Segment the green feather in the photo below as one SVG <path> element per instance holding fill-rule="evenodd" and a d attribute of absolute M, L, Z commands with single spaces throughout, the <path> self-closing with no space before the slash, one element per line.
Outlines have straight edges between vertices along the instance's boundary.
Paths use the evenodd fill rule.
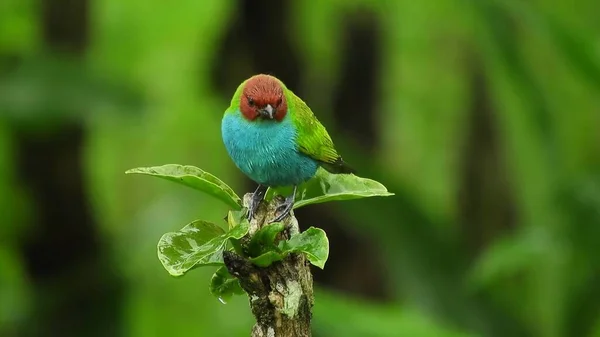
<path fill-rule="evenodd" d="M 298 136 L 296 141 L 298 145 L 299 151 L 319 162 L 323 168 L 332 173 L 355 173 L 336 151 L 333 141 L 325 128 L 319 121 L 304 101 L 297 96 L 290 90 L 283 86 L 288 106 L 288 110 L 298 131 Z"/>
<path fill-rule="evenodd" d="M 235 113 L 240 107 L 240 102 L 242 93 L 245 86 L 249 79 L 246 79 L 238 86 L 230 102 L 230 106 L 228 108 L 225 112 L 225 114 L 231 113 Z"/>

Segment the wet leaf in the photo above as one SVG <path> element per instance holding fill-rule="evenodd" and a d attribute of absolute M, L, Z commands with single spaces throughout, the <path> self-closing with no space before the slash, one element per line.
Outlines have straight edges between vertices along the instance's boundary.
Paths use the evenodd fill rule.
<path fill-rule="evenodd" d="M 126 174 L 140 174 L 149 175 L 176 182 L 211 195 L 217 198 L 237 210 L 242 210 L 242 202 L 239 196 L 234 192 L 232 188 L 215 176 L 196 167 L 173 164 L 168 164 L 163 166 L 149 167 L 144 167 L 136 168 L 126 171 Z"/>
<path fill-rule="evenodd" d="M 279 247 L 274 247 L 258 256 L 249 260 L 259 267 L 266 267 L 277 261 L 284 259 L 289 253 L 304 253 L 311 264 L 323 269 L 329 254 L 329 245 L 327 237 L 324 231 L 318 228 L 311 227 L 303 232 L 292 236 L 289 240 L 280 242 Z"/>
<path fill-rule="evenodd" d="M 241 287 L 238 279 L 234 277 L 230 274 L 225 266 L 222 266 L 213 274 L 209 288 L 211 293 L 216 297 L 222 302 L 225 303 L 234 295 L 240 295 L 244 294 L 244 290 Z"/>
<path fill-rule="evenodd" d="M 298 186 L 294 209 L 302 207 L 306 205 L 338 200 L 349 200 L 369 197 L 382 196 L 391 196 L 395 194 L 389 192 L 386 187 L 377 181 L 361 177 L 351 174 L 332 174 L 321 168 L 320 168 L 312 179 Z M 292 190 L 290 186 L 285 188 L 270 188 L 267 193 L 267 200 L 270 200 L 276 194 L 287 196 L 291 194 Z"/>
<path fill-rule="evenodd" d="M 223 261 L 222 253 L 226 246 L 227 242 L 230 238 L 238 239 L 244 236 L 248 231 L 248 221 L 243 221 L 237 226 L 226 232 L 215 224 L 201 220 L 197 220 L 183 227 L 180 231 L 167 233 L 162 236 L 158 244 L 158 256 L 165 269 L 173 276 L 180 276 L 192 269 L 199 266 L 222 265 Z"/>
<path fill-rule="evenodd" d="M 293 236 L 287 241 L 283 241 L 281 244 L 281 249 L 287 253 L 294 252 L 300 252 L 304 253 L 312 264 L 322 269 L 323 269 L 328 258 L 329 250 L 329 246 L 328 239 L 325 232 L 322 229 L 311 227 L 305 231 Z"/>

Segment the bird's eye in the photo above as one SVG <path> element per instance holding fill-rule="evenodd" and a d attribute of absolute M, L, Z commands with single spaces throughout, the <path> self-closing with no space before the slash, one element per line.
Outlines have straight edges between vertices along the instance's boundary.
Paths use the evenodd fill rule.
<path fill-rule="evenodd" d="M 248 99 L 248 103 L 251 107 L 255 105 L 255 104 L 254 100 L 250 97 L 246 98 Z"/>

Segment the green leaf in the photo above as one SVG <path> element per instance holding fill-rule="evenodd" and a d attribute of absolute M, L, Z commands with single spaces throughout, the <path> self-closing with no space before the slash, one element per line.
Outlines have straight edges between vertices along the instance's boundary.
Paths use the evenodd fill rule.
<path fill-rule="evenodd" d="M 304 232 L 294 235 L 287 241 L 283 241 L 280 245 L 283 251 L 288 252 L 300 252 L 305 253 L 309 261 L 314 265 L 322 269 L 323 269 L 329 254 L 329 243 L 325 232 L 322 229 L 311 227 Z"/>
<path fill-rule="evenodd" d="M 229 230 L 231 230 L 236 227 L 240 225 L 242 222 L 246 221 L 246 226 L 248 226 L 247 219 L 245 216 L 247 211 L 245 207 L 241 211 L 229 211 L 225 221 L 227 221 Z M 239 239 L 233 238 L 229 238 L 230 242 L 234 251 L 241 255 L 245 255 L 242 248 Z"/>
<path fill-rule="evenodd" d="M 279 261 L 283 260 L 287 254 L 288 253 L 280 253 L 276 251 L 272 250 L 273 251 L 268 251 L 256 257 L 248 259 L 252 262 L 252 263 L 260 267 L 267 267 L 273 263 Z"/>
<path fill-rule="evenodd" d="M 286 241 L 281 241 L 279 245 L 279 252 L 274 247 L 258 256 L 250 259 L 251 262 L 260 267 L 266 267 L 277 261 L 284 259 L 290 253 L 305 253 L 309 262 L 318 267 L 323 269 L 329 254 L 329 245 L 327 237 L 324 231 L 318 228 L 311 227 L 303 232 L 295 235 Z"/>
<path fill-rule="evenodd" d="M 246 220 L 245 216 L 247 213 L 247 209 L 243 209 L 238 211 L 229 211 L 227 216 L 226 219 L 228 224 L 228 228 L 231 229 L 239 225 L 245 218 Z"/>
<path fill-rule="evenodd" d="M 158 256 L 165 269 L 173 276 L 180 276 L 192 269 L 199 266 L 222 265 L 223 261 L 222 254 L 227 242 L 230 238 L 239 239 L 245 235 L 248 231 L 249 225 L 247 221 L 242 222 L 227 233 L 215 224 L 201 220 L 197 220 L 183 227 L 180 231 L 167 233 L 162 236 L 158 244 Z"/>
<path fill-rule="evenodd" d="M 275 223 L 272 223 L 265 226 L 255 233 L 250 242 L 249 247 L 249 252 L 251 257 L 257 256 L 266 252 L 274 249 L 278 249 L 274 242 L 276 237 L 284 228 L 284 224 L 279 222 Z"/>
<path fill-rule="evenodd" d="M 294 209 L 311 204 L 321 203 L 330 201 L 341 200 L 350 200 L 354 199 L 378 196 L 391 196 L 395 194 L 389 192 L 385 186 L 374 180 L 359 177 L 352 174 L 332 174 L 321 168 L 320 167 L 315 176 L 305 183 L 298 186 L 294 207 Z M 276 194 L 285 195 L 290 195 L 292 191 L 290 187 L 284 188 L 269 188 L 266 198 L 269 200 Z"/>
<path fill-rule="evenodd" d="M 209 286 L 210 292 L 222 302 L 225 303 L 234 295 L 241 295 L 245 293 L 241 287 L 238 279 L 234 277 L 230 274 L 225 266 L 222 266 L 215 272 L 211 279 L 210 288 Z"/>
<path fill-rule="evenodd" d="M 153 167 L 144 167 L 136 168 L 126 171 L 126 174 L 141 174 L 154 176 L 179 183 L 211 195 L 219 199 L 236 210 L 242 210 L 242 202 L 239 196 L 226 184 L 218 178 L 211 174 L 193 166 L 186 166 L 174 164 L 166 164 L 168 165 Z"/>

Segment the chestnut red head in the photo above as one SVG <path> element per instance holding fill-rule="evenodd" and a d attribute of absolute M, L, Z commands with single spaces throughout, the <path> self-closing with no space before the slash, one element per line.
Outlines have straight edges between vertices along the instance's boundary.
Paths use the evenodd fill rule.
<path fill-rule="evenodd" d="M 252 77 L 247 81 L 243 89 L 240 99 L 240 111 L 245 118 L 251 121 L 258 119 L 281 121 L 285 116 L 287 112 L 287 104 L 282 83 L 275 77 L 268 75 L 260 74 Z"/>

